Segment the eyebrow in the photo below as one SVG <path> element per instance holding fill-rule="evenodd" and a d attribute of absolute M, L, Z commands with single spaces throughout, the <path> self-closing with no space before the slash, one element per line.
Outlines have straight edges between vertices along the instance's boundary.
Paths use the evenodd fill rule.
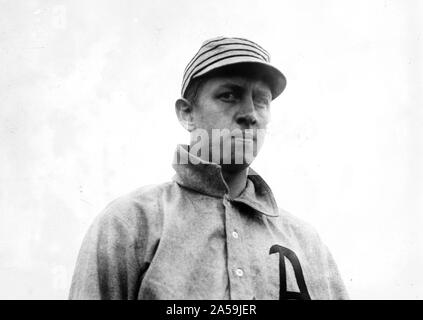
<path fill-rule="evenodd" d="M 245 87 L 239 84 L 231 82 L 227 82 L 229 83 L 224 83 L 219 85 L 218 88 L 225 88 L 239 91 L 240 90 L 245 90 Z"/>
<path fill-rule="evenodd" d="M 239 84 L 239 83 L 228 80 L 228 81 L 224 83 L 219 85 L 217 88 L 220 89 L 229 89 L 237 91 L 245 91 L 245 85 L 243 84 Z M 264 89 L 258 88 L 257 87 L 254 91 L 260 96 L 265 96 L 271 99 L 272 95 L 271 92 Z"/>

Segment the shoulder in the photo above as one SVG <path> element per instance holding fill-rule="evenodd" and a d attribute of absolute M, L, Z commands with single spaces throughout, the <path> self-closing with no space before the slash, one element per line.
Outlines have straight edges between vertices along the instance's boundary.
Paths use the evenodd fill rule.
<path fill-rule="evenodd" d="M 160 219 L 161 215 L 161 203 L 162 195 L 172 188 L 174 183 L 172 181 L 160 184 L 150 185 L 143 186 L 125 194 L 120 196 L 109 203 L 101 213 L 95 219 L 94 224 L 104 225 L 105 224 L 118 224 L 130 230 L 139 229 L 139 226 L 151 224 L 152 220 Z"/>
<path fill-rule="evenodd" d="M 301 238 L 320 240 L 319 234 L 318 233 L 314 226 L 302 219 L 283 209 L 279 209 L 279 218 L 283 228 L 296 235 Z"/>

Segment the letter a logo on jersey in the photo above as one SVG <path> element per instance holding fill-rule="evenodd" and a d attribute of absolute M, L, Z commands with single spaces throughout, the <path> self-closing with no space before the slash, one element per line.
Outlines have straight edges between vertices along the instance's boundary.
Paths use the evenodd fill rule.
<path fill-rule="evenodd" d="M 311 300 L 311 299 L 306 286 L 302 270 L 299 260 L 295 253 L 291 250 L 282 246 L 278 245 L 273 245 L 270 249 L 269 254 L 279 253 L 279 260 L 280 282 L 280 300 L 298 299 L 299 300 Z M 287 291 L 286 271 L 285 264 L 285 257 L 289 260 L 292 265 L 294 269 L 295 276 L 297 283 L 300 292 Z"/>

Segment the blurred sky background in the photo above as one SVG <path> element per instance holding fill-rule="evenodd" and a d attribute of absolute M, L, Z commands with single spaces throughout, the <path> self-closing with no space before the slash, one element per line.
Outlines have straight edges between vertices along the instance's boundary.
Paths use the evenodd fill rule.
<path fill-rule="evenodd" d="M 77 255 L 83 236 L 96 215 L 113 199 L 143 185 L 168 181 L 174 174 L 171 163 L 176 143 L 188 143 L 188 136 L 176 120 L 173 103 L 179 95 L 183 69 L 205 39 L 221 35 L 248 37 L 270 51 L 273 63 L 285 73 L 288 83 L 286 90 L 272 105 L 272 122 L 264 148 L 253 165 L 273 189 L 279 206 L 314 225 L 333 253 L 352 299 L 423 299 L 423 141 L 423 36 L 423 3 L 417 0 L 316 0 L 122 1 L 99 1 L 0 0 L 0 299 L 66 299 Z"/>

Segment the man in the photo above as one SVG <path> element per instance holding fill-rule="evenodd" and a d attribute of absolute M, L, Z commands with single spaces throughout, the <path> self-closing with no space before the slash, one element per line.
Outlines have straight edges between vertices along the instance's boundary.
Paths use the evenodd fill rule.
<path fill-rule="evenodd" d="M 179 121 L 190 133 L 190 144 L 177 146 L 173 166 L 176 172 L 172 182 L 141 188 L 112 202 L 96 220 L 88 231 L 79 254 L 70 292 L 70 299 L 345 299 L 347 294 L 331 254 L 311 227 L 278 207 L 269 187 L 260 176 L 249 167 L 260 149 L 270 117 L 270 102 L 284 91 L 286 84 L 285 76 L 270 63 L 269 54 L 261 46 L 247 39 L 219 37 L 206 41 L 185 69 L 182 85 L 181 98 L 176 101 L 175 108 Z"/>

